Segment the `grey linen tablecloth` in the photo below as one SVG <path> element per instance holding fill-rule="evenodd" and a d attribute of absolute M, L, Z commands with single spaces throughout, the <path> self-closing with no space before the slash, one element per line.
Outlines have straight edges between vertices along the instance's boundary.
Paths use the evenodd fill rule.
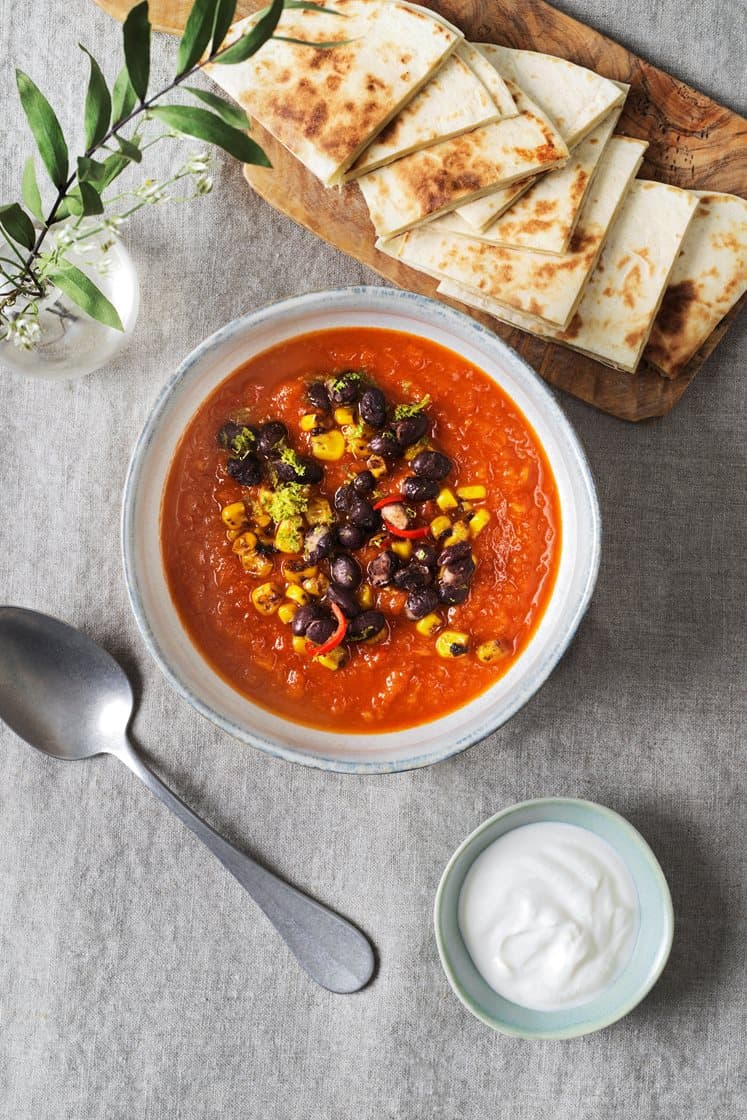
<path fill-rule="evenodd" d="M 238 886 L 170 815 L 112 758 L 67 766 L 44 759 L 0 727 L 0 1117 L 4 1120 L 266 1120 L 481 1120 L 498 1116 L 513 1120 L 734 1120 L 744 1113 L 744 911 L 739 895 L 745 872 L 744 784 L 746 555 L 745 322 L 733 329 L 673 414 L 660 422 L 628 426 L 564 396 L 561 400 L 586 445 L 599 489 L 605 529 L 603 563 L 593 604 L 567 656 L 538 695 L 503 729 L 463 755 L 430 769 L 388 777 L 356 778 L 326 774 L 268 759 L 219 732 L 173 694 L 147 655 L 128 608 L 119 560 L 118 520 L 121 489 L 131 446 L 165 378 L 198 341 L 241 312 L 307 289 L 377 281 L 370 273 L 278 215 L 248 191 L 237 166 L 219 157 L 215 192 L 187 207 L 153 207 L 136 218 L 127 235 L 142 280 L 143 308 L 132 346 L 111 367 L 81 381 L 60 385 L 0 376 L 0 598 L 57 614 L 101 640 L 129 671 L 139 698 L 134 735 L 155 768 L 204 816 L 231 839 L 359 923 L 379 946 L 381 971 L 369 989 L 351 998 L 330 995 L 310 983 Z M 495 1035 L 468 1014 L 452 995 L 439 966 L 431 925 L 432 898 L 444 864 L 457 844 L 487 815 L 519 799 L 551 794 L 590 797 L 625 814 L 653 845 L 671 884 L 678 924 L 671 961 L 655 990 L 631 1016 L 600 1034 L 571 1042 L 528 1043 Z M 87 0 L 0 0 L 1 199 L 14 198 L 29 143 L 11 81 L 14 64 L 34 74 L 68 123 L 80 118 L 84 67 L 76 42 L 91 46 L 113 74 L 120 31 Z M 566 8 L 738 109 L 747 101 L 744 4 L 739 0 L 572 0 Z M 162 175 L 188 145 L 163 145 L 151 164 Z M 167 76 L 174 45 L 161 37 L 154 50 L 157 75 Z"/>

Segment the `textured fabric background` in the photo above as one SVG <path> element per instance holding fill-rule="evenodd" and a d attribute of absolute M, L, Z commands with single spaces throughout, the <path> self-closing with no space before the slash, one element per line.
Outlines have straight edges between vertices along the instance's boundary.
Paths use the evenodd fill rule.
<path fill-rule="evenodd" d="M 425 771 L 368 779 L 328 775 L 270 760 L 223 735 L 172 694 L 147 656 L 127 606 L 118 553 L 119 498 L 131 446 L 165 377 L 199 340 L 246 309 L 311 288 L 375 281 L 370 274 L 253 199 L 234 165 L 219 159 L 215 193 L 185 208 L 153 208 L 135 220 L 126 236 L 142 276 L 143 308 L 132 346 L 113 366 L 82 381 L 58 385 L 0 376 L 0 598 L 58 614 L 101 640 L 126 666 L 139 694 L 134 736 L 155 768 L 225 835 L 360 923 L 380 949 L 381 973 L 368 990 L 351 998 L 330 995 L 310 984 L 240 889 L 185 830 L 112 758 L 68 767 L 37 755 L 0 727 L 0 1117 L 4 1120 L 389 1120 L 609 1120 L 735 1120 L 744 1110 L 744 830 L 746 470 L 745 441 L 745 321 L 731 332 L 673 414 L 662 421 L 631 427 L 563 397 L 590 456 L 601 499 L 605 531 L 603 561 L 595 601 L 571 649 L 542 691 L 503 730 L 460 757 Z M 516 800 L 550 793 L 591 797 L 629 816 L 657 852 L 672 887 L 678 925 L 670 965 L 650 997 L 625 1020 L 597 1035 L 571 1042 L 529 1043 L 493 1035 L 453 998 L 439 966 L 430 922 L 434 889 L 451 850 L 488 814 Z M 114 72 L 120 32 L 89 0 L 0 0 L 0 96 L 3 150 L 0 199 L 14 198 L 28 142 L 12 84 L 14 64 L 32 72 L 68 122 L 79 117 L 84 70 L 80 39 Z M 747 100 L 745 8 L 741 0 L 570 0 L 565 7 L 739 109 Z M 163 77 L 174 46 L 159 39 L 154 66 Z M 180 155 L 165 146 L 154 162 L 161 175 Z"/>

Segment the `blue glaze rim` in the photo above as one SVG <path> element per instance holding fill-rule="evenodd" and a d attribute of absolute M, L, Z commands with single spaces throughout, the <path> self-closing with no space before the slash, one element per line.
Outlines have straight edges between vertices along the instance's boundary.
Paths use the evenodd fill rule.
<path fill-rule="evenodd" d="M 457 848 L 444 869 L 434 900 L 434 930 L 440 961 L 450 986 L 460 1001 L 473 1016 L 498 1033 L 529 1040 L 565 1040 L 596 1032 L 620 1020 L 641 1002 L 659 979 L 669 958 L 674 936 L 674 913 L 670 890 L 664 873 L 651 847 L 638 830 L 622 815 L 596 802 L 568 797 L 548 797 L 528 800 L 511 805 L 482 822 Z M 490 1013 L 467 992 L 454 958 L 458 956 L 469 960 L 469 968 L 494 1003 L 518 1007 L 494 993 L 478 973 L 461 938 L 456 920 L 458 951 L 454 952 L 445 928 L 447 918 L 457 918 L 445 899 L 453 876 L 461 873 L 460 863 L 465 865 L 459 888 L 471 864 L 492 840 L 516 827 L 539 821 L 573 823 L 586 828 L 610 842 L 630 871 L 638 891 L 639 880 L 630 864 L 630 860 L 604 832 L 594 827 L 595 819 L 602 822 L 623 837 L 645 864 L 656 890 L 662 909 L 661 934 L 649 969 L 632 994 L 604 1013 L 593 1012 L 605 995 L 578 1007 L 550 1012 L 518 1008 L 520 1012 L 537 1024 L 530 1028 L 519 1028 L 495 1014 Z M 481 843 L 497 823 L 527 812 L 532 814 L 532 821 L 520 820 L 514 825 L 501 830 L 485 844 Z M 643 933 L 641 926 L 631 960 L 612 986 L 612 991 L 625 981 Z M 574 810 L 589 823 L 565 821 L 564 810 Z"/>
<path fill-rule="evenodd" d="M 567 416 L 543 380 L 516 351 L 486 327 L 469 316 L 438 301 L 403 289 L 363 285 L 319 290 L 279 300 L 229 322 L 209 336 L 188 354 L 160 391 L 135 444 L 126 475 L 121 511 L 121 553 L 126 587 L 131 610 L 150 655 L 174 691 L 221 730 L 275 758 L 328 771 L 360 775 L 394 773 L 427 766 L 461 753 L 505 724 L 542 687 L 572 641 L 588 608 L 597 580 L 601 558 L 602 527 L 598 497 L 585 451 Z M 307 311 L 317 305 L 326 312 L 333 300 L 344 311 L 346 301 L 365 298 L 373 309 L 397 311 L 393 304 L 413 305 L 442 321 L 446 329 L 453 322 L 496 351 L 496 358 L 507 354 L 541 398 L 555 427 L 555 435 L 570 454 L 579 471 L 591 517 L 590 559 L 586 582 L 575 611 L 560 639 L 545 651 L 531 682 L 518 692 L 499 720 L 487 719 L 470 733 L 438 749 L 394 760 L 353 760 L 334 757 L 314 751 L 286 747 L 227 719 L 199 698 L 174 670 L 161 648 L 144 609 L 134 561 L 136 499 L 144 457 L 158 432 L 160 419 L 179 384 L 193 375 L 209 354 L 239 331 L 251 327 L 260 328 L 280 312 Z"/>

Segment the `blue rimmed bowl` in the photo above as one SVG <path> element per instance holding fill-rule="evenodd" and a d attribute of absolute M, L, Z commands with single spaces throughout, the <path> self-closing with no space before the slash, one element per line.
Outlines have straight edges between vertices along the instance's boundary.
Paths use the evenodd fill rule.
<path fill-rule="evenodd" d="M 437 891 L 434 910 L 436 940 L 443 968 L 454 992 L 470 1012 L 497 1032 L 529 1039 L 565 1039 L 591 1033 L 612 1024 L 633 1009 L 656 983 L 667 961 L 672 943 L 674 922 L 671 898 L 667 882 L 654 853 L 638 831 L 618 813 L 593 802 L 566 798 L 543 798 L 512 805 L 481 824 L 459 847 L 447 865 Z M 580 1006 L 556 1011 L 540 1011 L 519 1006 L 496 993 L 479 974 L 466 948 L 458 924 L 458 902 L 463 882 L 475 859 L 496 839 L 517 827 L 542 822 L 556 822 L 575 825 L 595 833 L 610 844 L 624 862 L 634 882 L 639 902 L 639 930 L 630 960 L 612 985 L 596 998 Z"/>
<path fill-rule="evenodd" d="M 146 646 L 173 687 L 201 713 L 234 736 L 270 754 L 319 768 L 356 773 L 389 772 L 432 764 L 466 748 L 501 726 L 537 691 L 558 662 L 574 634 L 591 598 L 599 565 L 601 530 L 595 489 L 584 453 L 569 423 L 545 384 L 508 345 L 473 319 L 438 302 L 404 291 L 378 287 L 360 287 L 312 293 L 279 302 L 226 325 L 189 355 L 165 386 L 147 421 L 133 453 L 125 487 L 122 524 L 123 561 L 130 602 Z M 296 724 L 249 701 L 214 672 L 190 641 L 173 607 L 161 560 L 159 523 L 162 494 L 172 457 L 188 423 L 203 401 L 238 367 L 265 350 L 297 335 L 325 329 L 356 326 L 385 328 L 424 337 L 454 351 L 483 370 L 510 396 L 536 432 L 554 472 L 561 507 L 562 539 L 558 576 L 547 608 L 524 653 L 490 689 L 456 712 L 401 732 L 341 734 Z"/>

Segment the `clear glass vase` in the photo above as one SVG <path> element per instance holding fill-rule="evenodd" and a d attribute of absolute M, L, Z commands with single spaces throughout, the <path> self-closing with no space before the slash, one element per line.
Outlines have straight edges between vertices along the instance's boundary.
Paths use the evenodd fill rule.
<path fill-rule="evenodd" d="M 111 231 L 103 230 L 69 246 L 65 258 L 86 273 L 116 307 L 124 328 L 122 333 L 87 316 L 67 295 L 53 287 L 38 301 L 38 314 L 30 316 L 23 310 L 18 311 L 19 321 L 24 320 L 24 329 L 12 332 L 11 337 L 0 341 L 0 364 L 27 376 L 49 379 L 65 379 L 84 376 L 104 366 L 127 345 L 134 329 L 139 309 L 139 285 L 136 271 L 129 253 Z"/>

